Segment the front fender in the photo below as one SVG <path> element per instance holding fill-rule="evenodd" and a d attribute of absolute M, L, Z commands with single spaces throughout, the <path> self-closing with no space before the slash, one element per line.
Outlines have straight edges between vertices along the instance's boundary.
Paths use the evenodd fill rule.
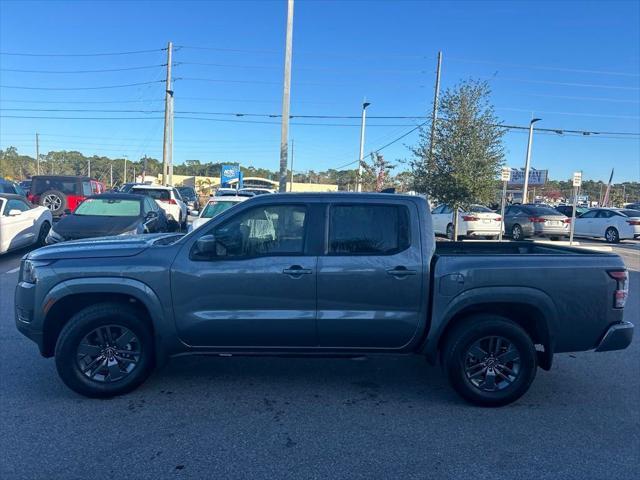
<path fill-rule="evenodd" d="M 435 294 L 432 315 L 432 321 L 430 330 L 423 346 L 423 352 L 430 361 L 435 361 L 442 336 L 453 319 L 467 311 L 498 312 L 503 305 L 520 306 L 524 309 L 533 309 L 540 314 L 536 318 L 536 322 L 541 322 L 541 330 L 546 332 L 549 353 L 553 353 L 553 340 L 556 335 L 554 328 L 557 324 L 557 309 L 551 298 L 544 292 L 535 288 L 514 286 L 498 287 L 483 287 L 466 290 L 452 298 Z"/>
<path fill-rule="evenodd" d="M 47 292 L 43 300 L 43 312 L 45 319 L 51 309 L 57 304 L 71 295 L 84 294 L 120 294 L 132 297 L 141 303 L 147 310 L 154 329 L 156 342 L 156 359 L 159 364 L 163 363 L 168 354 L 168 341 L 171 337 L 171 330 L 175 330 L 170 306 L 164 306 L 155 291 L 146 284 L 138 280 L 120 277 L 90 277 L 65 280 L 57 284 Z"/>

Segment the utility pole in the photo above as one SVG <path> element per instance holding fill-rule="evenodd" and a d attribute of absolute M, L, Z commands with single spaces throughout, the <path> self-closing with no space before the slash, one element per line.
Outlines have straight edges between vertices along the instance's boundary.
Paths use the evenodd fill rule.
<path fill-rule="evenodd" d="M 113 188 L 113 163 L 110 163 L 110 187 Z"/>
<path fill-rule="evenodd" d="M 293 178 L 294 158 L 294 140 L 292 137 L 291 144 L 291 158 L 290 179 L 290 187 L 289 191 L 292 192 L 293 190 Z"/>
<path fill-rule="evenodd" d="M 38 176 L 40 173 L 40 166 L 39 147 L 39 135 L 36 131 L 36 169 Z"/>
<path fill-rule="evenodd" d="M 440 50 L 438 53 L 437 62 L 436 81 L 435 86 L 433 107 L 431 129 L 430 135 L 429 152 L 429 163 L 431 163 L 433 153 L 433 149 L 435 136 L 435 131 L 437 119 L 438 105 L 439 100 L 440 78 L 441 73 L 442 53 Z"/>
<path fill-rule="evenodd" d="M 172 51 L 173 45 L 171 41 L 169 41 L 167 49 L 167 72 L 165 86 L 165 102 L 164 125 L 163 157 L 162 183 L 167 186 L 168 182 L 169 162 L 170 150 L 169 144 L 171 133 L 171 113 L 173 92 L 171 84 L 172 66 Z"/>
<path fill-rule="evenodd" d="M 127 160 L 127 155 L 124 155 L 124 163 L 123 180 L 123 184 L 126 183 L 126 176 L 127 166 L 126 168 Z M 164 181 L 164 178 L 163 179 Z"/>
<path fill-rule="evenodd" d="M 171 186 L 174 186 L 173 179 L 173 143 L 174 121 L 174 98 L 172 94 L 171 101 L 171 110 L 170 129 L 169 146 L 170 144 L 169 151 L 169 169 L 168 176 L 169 182 L 167 183 Z"/>
<path fill-rule="evenodd" d="M 88 161 L 87 170 L 87 176 L 90 177 L 91 177 L 91 159 L 89 158 L 86 160 Z"/>
<path fill-rule="evenodd" d="M 286 192 L 286 183 L 288 159 L 288 135 L 290 111 L 290 93 L 291 71 L 292 43 L 293 24 L 294 0 L 288 0 L 286 33 L 285 54 L 284 76 L 283 89 L 282 112 L 281 140 L 280 145 L 280 164 L 279 187 L 279 192 Z"/>
<path fill-rule="evenodd" d="M 357 192 L 362 192 L 362 176 L 363 172 L 364 152 L 365 133 L 366 123 L 366 108 L 371 104 L 364 99 L 362 106 L 361 128 L 360 135 L 360 142 L 358 164 Z"/>
<path fill-rule="evenodd" d="M 540 118 L 533 118 L 530 122 L 529 133 L 525 165 L 524 180 L 523 193 L 522 204 L 528 203 L 527 202 L 528 187 L 530 164 L 531 150 L 532 146 L 533 136 L 533 124 L 541 120 Z"/>

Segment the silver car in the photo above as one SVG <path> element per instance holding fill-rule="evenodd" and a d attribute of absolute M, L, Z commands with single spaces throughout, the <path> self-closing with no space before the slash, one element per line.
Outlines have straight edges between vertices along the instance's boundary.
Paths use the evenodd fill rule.
<path fill-rule="evenodd" d="M 522 240 L 527 237 L 548 237 L 554 239 L 568 236 L 570 232 L 570 219 L 566 216 L 556 210 L 546 206 L 528 205 L 513 205 L 506 208 L 505 213 L 505 232 L 514 240 Z"/>

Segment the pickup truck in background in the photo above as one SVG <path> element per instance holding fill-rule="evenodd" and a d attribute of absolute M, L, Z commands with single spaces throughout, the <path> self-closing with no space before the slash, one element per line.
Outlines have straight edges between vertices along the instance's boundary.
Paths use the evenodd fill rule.
<path fill-rule="evenodd" d="M 54 357 L 59 375 L 68 387 L 85 396 L 105 397 L 126 393 L 142 383 L 154 368 L 173 356 L 186 354 L 308 356 L 359 356 L 377 354 L 416 354 L 442 366 L 451 385 L 463 398 L 478 405 L 499 406 L 515 401 L 529 389 L 539 367 L 549 370 L 555 353 L 592 350 L 601 351 L 623 349 L 630 344 L 634 327 L 622 317 L 628 290 L 628 276 L 622 259 L 614 254 L 525 242 L 435 243 L 428 204 L 424 198 L 404 195 L 334 193 L 330 194 L 279 194 L 254 197 L 228 210 L 187 235 L 149 235 L 127 238 L 69 242 L 39 249 L 24 256 L 15 296 L 16 327 L 37 344 L 43 357 Z"/>

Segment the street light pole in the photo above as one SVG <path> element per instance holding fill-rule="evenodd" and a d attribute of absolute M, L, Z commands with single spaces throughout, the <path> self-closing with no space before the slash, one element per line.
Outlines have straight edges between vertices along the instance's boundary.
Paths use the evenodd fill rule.
<path fill-rule="evenodd" d="M 360 192 L 362 191 L 362 180 L 363 168 L 362 164 L 364 160 L 364 147 L 365 137 L 366 115 L 366 109 L 371 103 L 364 101 L 362 105 L 361 129 L 360 136 L 359 160 L 358 163 L 358 170 L 357 191 Z"/>
<path fill-rule="evenodd" d="M 530 163 L 531 151 L 533 136 L 533 124 L 541 120 L 540 118 L 533 118 L 530 122 L 528 142 L 527 148 L 525 168 L 524 177 L 524 181 L 522 202 L 523 204 L 527 203 L 528 186 L 529 178 Z"/>

